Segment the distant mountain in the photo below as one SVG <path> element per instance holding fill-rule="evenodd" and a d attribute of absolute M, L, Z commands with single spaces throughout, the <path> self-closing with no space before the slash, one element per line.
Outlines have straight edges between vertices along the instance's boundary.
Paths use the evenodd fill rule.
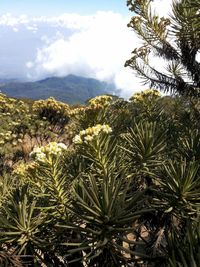
<path fill-rule="evenodd" d="M 60 101 L 72 104 L 84 103 L 88 99 L 94 97 L 98 95 L 107 94 L 111 94 L 116 95 L 120 92 L 116 88 L 114 84 L 99 81 L 99 80 L 72 75 L 69 75 L 65 77 L 52 77 L 42 80 L 34 82 L 28 82 L 8 81 L 9 80 L 4 81 L 0 79 L 0 91 L 5 94 L 12 97 L 22 98 L 39 99 L 45 99 L 51 96 L 55 98 Z"/>

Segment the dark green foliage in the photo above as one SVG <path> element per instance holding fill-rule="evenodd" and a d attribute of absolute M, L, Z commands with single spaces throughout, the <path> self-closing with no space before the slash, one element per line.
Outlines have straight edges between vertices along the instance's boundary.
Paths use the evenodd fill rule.
<path fill-rule="evenodd" d="M 196 213 L 200 206 L 200 185 L 199 166 L 199 162 L 191 161 L 187 162 L 186 160 L 181 160 L 177 161 L 171 161 L 163 166 L 163 168 L 160 173 L 158 182 L 162 189 L 162 194 L 164 202 L 165 202 L 166 208 L 171 210 L 170 212 L 174 213 L 178 216 L 184 216 L 182 217 L 192 216 L 192 215 L 196 216 Z"/>
<path fill-rule="evenodd" d="M 196 267 L 200 265 L 200 245 L 199 247 L 200 239 L 200 228 L 199 221 L 191 223 L 192 222 L 188 221 L 186 222 L 187 228 L 186 226 L 186 231 L 181 233 L 181 235 L 177 232 L 168 237 L 169 251 L 170 258 L 169 259 L 169 266 L 172 267 L 186 267 L 190 266 L 192 267 Z"/>
<path fill-rule="evenodd" d="M 134 124 L 133 128 L 131 128 L 129 133 L 123 135 L 123 137 L 127 143 L 127 148 L 123 148 L 126 152 L 128 157 L 127 162 L 130 162 L 132 171 L 134 173 L 141 173 L 147 171 L 152 170 L 156 167 L 162 164 L 163 160 L 162 155 L 163 151 L 165 148 L 165 133 L 161 132 L 157 129 L 158 125 L 156 123 L 142 122 L 138 123 L 140 124 Z"/>

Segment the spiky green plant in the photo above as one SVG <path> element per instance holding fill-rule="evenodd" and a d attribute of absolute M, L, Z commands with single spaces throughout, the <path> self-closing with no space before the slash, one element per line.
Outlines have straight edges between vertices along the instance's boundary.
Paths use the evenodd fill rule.
<path fill-rule="evenodd" d="M 12 253 L 15 255 L 22 255 L 29 256 L 31 262 L 37 261 L 35 257 L 37 253 L 36 252 L 35 248 L 40 249 L 38 248 L 46 245 L 41 235 L 42 230 L 48 223 L 47 215 L 40 211 L 39 207 L 37 207 L 37 201 L 34 197 L 29 194 L 28 186 L 25 186 L 20 189 L 16 189 L 11 195 L 1 209 L 0 226 L 0 243 L 6 245 L 8 249 L 12 249 Z"/>
<path fill-rule="evenodd" d="M 200 228 L 199 221 L 190 223 L 189 219 L 186 223 L 186 231 L 181 234 L 176 232 L 171 235 L 168 236 L 169 253 L 168 266 L 171 267 L 187 267 L 189 266 L 194 267 L 198 267 L 200 264 L 200 245 L 199 247 L 200 239 Z"/>
<path fill-rule="evenodd" d="M 179 138 L 178 143 L 177 149 L 179 153 L 182 157 L 184 157 L 189 161 L 192 159 L 196 160 L 200 160 L 200 134 L 198 129 L 192 130 L 194 129 L 190 129 L 188 133 L 187 133 L 182 137 Z"/>
<path fill-rule="evenodd" d="M 194 218 L 197 216 L 200 205 L 200 186 L 199 165 L 199 161 L 192 161 L 188 162 L 185 160 L 180 160 L 178 161 L 169 161 L 169 163 L 164 164 L 161 172 L 159 175 L 158 181 L 161 186 L 162 190 L 159 199 L 163 198 L 165 205 L 167 210 L 171 212 L 176 216 L 184 219 L 185 217 L 194 216 Z M 160 204 L 163 202 L 161 200 Z"/>
<path fill-rule="evenodd" d="M 143 205 L 144 205 L 144 192 L 137 192 L 134 194 L 129 194 L 130 187 L 124 182 L 122 177 L 113 176 L 108 180 L 105 176 L 103 180 L 89 175 L 89 176 L 83 178 L 74 185 L 74 196 L 70 210 L 75 217 L 75 223 L 62 225 L 58 226 L 62 228 L 73 230 L 81 234 L 79 242 L 74 244 L 66 243 L 67 246 L 73 245 L 77 247 L 68 251 L 68 253 L 73 253 L 79 251 L 83 252 L 81 259 L 76 259 L 79 260 L 86 261 L 89 266 L 122 266 L 123 264 L 127 264 L 128 260 L 124 257 L 123 253 L 126 252 L 132 255 L 132 261 L 138 262 L 140 257 L 147 257 L 147 256 L 134 249 L 123 247 L 123 242 L 136 246 L 145 244 L 142 241 L 138 242 L 128 239 L 127 235 L 135 231 L 133 225 L 138 219 L 140 215 L 145 212 Z"/>
<path fill-rule="evenodd" d="M 140 260 L 140 257 L 148 257 L 134 247 L 145 245 L 141 240 L 129 240 L 127 235 L 135 231 L 137 226 L 133 227 L 133 225 L 143 213 L 147 212 L 144 207 L 145 199 L 144 191 L 139 191 L 134 193 L 131 191 L 130 182 L 126 178 L 124 171 L 124 166 L 122 161 L 116 162 L 116 153 L 118 153 L 117 146 L 111 142 L 111 137 L 103 132 L 98 135 L 95 135 L 93 140 L 85 142 L 79 144 L 84 150 L 83 155 L 89 159 L 91 165 L 85 174 L 80 175 L 79 179 L 74 182 L 71 204 L 68 208 L 73 216 L 74 223 L 59 224 L 57 228 L 72 230 L 80 234 L 79 241 L 74 243 L 66 242 L 63 245 L 76 247 L 67 251 L 69 255 L 81 251 L 81 256 L 73 261 L 85 261 L 88 266 L 120 266 L 127 265 L 129 261 L 136 262 Z M 123 242 L 132 244 L 133 248 L 127 248 L 123 246 Z M 131 259 L 127 259 L 124 255 L 124 251 L 131 255 Z"/>
<path fill-rule="evenodd" d="M 141 175 L 143 174 L 145 177 L 145 173 L 150 172 L 154 172 L 156 168 L 162 164 L 164 160 L 163 154 L 166 146 L 165 139 L 165 133 L 160 131 L 155 121 L 154 123 L 145 121 L 143 121 L 134 124 L 133 128 L 130 128 L 130 131 L 121 137 L 125 140 L 126 144 L 120 148 L 126 152 L 126 157 L 125 155 L 126 162 L 129 166 L 129 172 L 131 172 L 134 178 L 134 174 Z"/>

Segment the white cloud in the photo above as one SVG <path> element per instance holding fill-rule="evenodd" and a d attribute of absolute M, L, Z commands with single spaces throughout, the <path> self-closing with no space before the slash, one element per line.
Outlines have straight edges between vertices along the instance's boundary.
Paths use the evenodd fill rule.
<path fill-rule="evenodd" d="M 91 22 L 92 24 L 93 16 L 84 16 L 74 13 L 67 13 L 54 17 L 47 17 L 43 16 L 41 17 L 33 18 L 33 21 L 37 23 L 40 22 L 47 23 L 52 25 L 55 27 L 60 27 L 67 28 L 75 30 L 78 29 L 78 30 L 82 29 L 86 29 L 90 26 Z"/>
<path fill-rule="evenodd" d="M 14 32 L 18 32 L 20 30 L 16 27 L 14 27 L 12 28 Z"/>
<path fill-rule="evenodd" d="M 38 29 L 37 25 L 35 24 L 31 25 L 29 25 L 25 28 L 27 28 L 27 30 L 33 31 L 31 32 L 36 33 Z"/>
<path fill-rule="evenodd" d="M 29 69 L 33 67 L 34 66 L 33 62 L 30 61 L 26 63 L 26 67 Z"/>
<path fill-rule="evenodd" d="M 95 15 L 86 17 L 77 15 L 72 16 L 64 15 L 56 19 L 50 20 L 55 22 L 62 21 L 66 28 L 72 27 L 77 29 L 67 38 L 60 36 L 51 42 L 47 39 L 46 43 L 43 48 L 38 49 L 36 58 L 34 62 L 32 62 L 32 70 L 29 74 L 29 76 L 40 78 L 45 76 L 52 75 L 64 76 L 71 73 L 84 76 L 88 76 L 94 78 L 105 81 L 115 82 L 116 86 L 123 89 L 123 94 L 126 95 L 130 94 L 141 86 L 138 84 L 138 80 L 130 70 L 124 67 L 125 61 L 131 56 L 131 52 L 138 41 L 133 33 L 127 28 L 127 24 L 130 18 L 124 18 L 119 14 L 111 12 L 97 12 Z M 44 41 L 47 38 L 43 37 Z"/>
<path fill-rule="evenodd" d="M 172 0 L 154 0 L 151 4 L 152 10 L 161 17 L 163 16 L 166 17 L 170 15 L 171 14 Z"/>
<path fill-rule="evenodd" d="M 28 24 L 29 22 L 29 20 L 27 16 L 26 15 L 22 15 L 18 17 L 14 17 L 9 13 L 5 14 L 0 17 L 0 25 L 5 25 L 9 26 L 13 27 L 11 26 L 16 26 L 20 24 Z"/>

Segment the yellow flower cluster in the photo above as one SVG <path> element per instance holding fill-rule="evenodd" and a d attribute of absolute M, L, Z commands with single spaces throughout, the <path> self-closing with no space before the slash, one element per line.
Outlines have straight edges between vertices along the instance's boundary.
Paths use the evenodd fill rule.
<path fill-rule="evenodd" d="M 69 109 L 69 105 L 63 103 L 56 100 L 52 97 L 49 98 L 45 100 L 39 100 L 34 102 L 33 107 L 33 111 L 37 112 L 43 109 L 48 109 L 57 111 L 58 115 L 60 113 L 68 113 Z"/>
<path fill-rule="evenodd" d="M 97 107 L 95 106 L 100 106 L 105 107 L 109 105 L 112 99 L 112 97 L 110 96 L 104 95 L 100 95 L 102 96 L 98 96 L 89 100 L 89 104 L 92 106 Z"/>
<path fill-rule="evenodd" d="M 7 103 L 9 101 L 10 103 L 14 103 L 17 101 L 13 98 L 9 98 L 4 94 L 0 93 L 0 102 L 3 103 Z"/>
<path fill-rule="evenodd" d="M 74 115 L 79 115 L 80 113 L 84 113 L 86 109 L 86 107 L 78 107 L 80 108 L 75 108 L 69 111 L 69 114 L 73 116 Z"/>
<path fill-rule="evenodd" d="M 26 175 L 28 171 L 35 169 L 37 166 L 38 165 L 34 162 L 26 163 L 19 162 L 21 163 L 19 163 L 16 165 L 15 166 L 13 172 L 13 174 L 22 176 Z"/>
<path fill-rule="evenodd" d="M 35 158 L 36 161 L 42 162 L 46 162 L 48 161 L 48 157 L 57 156 L 62 154 L 63 152 L 63 151 L 67 150 L 67 146 L 65 144 L 61 143 L 54 142 L 50 142 L 49 144 L 45 146 L 39 147 L 34 148 L 32 152 L 31 151 L 30 156 Z"/>
<path fill-rule="evenodd" d="M 159 91 L 154 89 L 147 89 L 141 92 L 136 93 L 129 99 L 132 101 L 136 103 L 142 102 L 146 99 L 149 99 L 150 100 L 159 98 L 161 95 Z"/>
<path fill-rule="evenodd" d="M 73 138 L 73 142 L 76 144 L 88 143 L 93 140 L 99 135 L 99 134 L 104 133 L 108 134 L 112 132 L 112 130 L 110 126 L 105 124 L 104 125 L 98 124 L 96 126 L 90 127 L 85 130 L 80 131 L 80 133 Z"/>
<path fill-rule="evenodd" d="M 98 111 L 101 110 L 106 107 L 110 104 L 113 98 L 110 96 L 105 95 L 101 95 L 91 99 L 88 101 L 89 105 L 87 106 L 81 106 L 77 108 L 71 109 L 69 112 L 70 115 L 74 116 L 78 116 L 88 113 L 86 114 L 90 114 L 90 112 Z"/>
<path fill-rule="evenodd" d="M 4 114 L 9 115 L 10 115 L 9 113 L 14 107 L 15 100 L 11 98 L 7 98 L 6 95 L 2 94 L 0 94 L 0 112 L 1 110 Z"/>
<path fill-rule="evenodd" d="M 23 112 L 23 114 L 27 114 L 28 110 L 28 106 L 22 101 L 19 101 L 15 99 L 7 97 L 6 95 L 0 93 L 0 111 L 4 113 L 5 115 L 10 116 L 12 112 L 14 115 L 19 114 L 21 115 Z"/>
<path fill-rule="evenodd" d="M 23 136 L 23 134 L 16 134 L 9 130 L 8 131 L 0 132 L 0 145 L 2 145 L 8 142 L 8 143 L 12 143 L 13 146 L 16 146 L 23 142 L 22 140 Z"/>

